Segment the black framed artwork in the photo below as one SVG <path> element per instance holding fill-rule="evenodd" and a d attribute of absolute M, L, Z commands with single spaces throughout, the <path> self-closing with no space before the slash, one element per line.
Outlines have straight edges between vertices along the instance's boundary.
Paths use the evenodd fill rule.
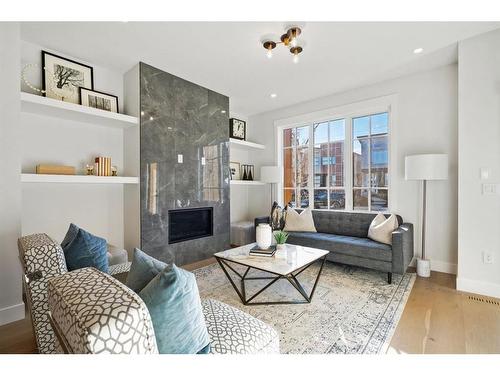
<path fill-rule="evenodd" d="M 87 65 L 62 57 L 46 51 L 42 51 L 42 83 L 45 96 L 51 98 L 73 103 L 80 104 L 80 95 L 79 88 L 82 87 L 93 90 L 93 68 Z"/>
<path fill-rule="evenodd" d="M 80 103 L 81 105 L 112 112 L 117 113 L 119 112 L 118 107 L 118 98 L 117 96 L 101 92 L 80 87 L 79 89 L 80 93 Z"/>
<path fill-rule="evenodd" d="M 236 139 L 242 140 L 246 140 L 246 122 L 235 118 L 231 118 L 230 121 L 230 137 Z"/>

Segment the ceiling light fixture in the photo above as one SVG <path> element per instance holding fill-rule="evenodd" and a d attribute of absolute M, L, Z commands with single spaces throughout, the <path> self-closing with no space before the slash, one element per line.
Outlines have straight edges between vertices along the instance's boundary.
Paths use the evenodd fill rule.
<path fill-rule="evenodd" d="M 293 55 L 293 62 L 297 64 L 299 60 L 298 55 L 303 51 L 303 47 L 301 47 L 298 38 L 302 31 L 299 27 L 293 26 L 288 29 L 285 34 L 281 35 L 280 42 L 275 42 L 271 40 L 265 40 L 263 43 L 263 47 L 267 50 L 266 54 L 268 58 L 272 58 L 273 54 L 273 49 L 276 48 L 277 44 L 282 44 L 289 49 L 289 50 Z"/>
<path fill-rule="evenodd" d="M 277 95 L 276 93 L 272 93 L 271 95 L 270 93 L 270 97 L 274 99 L 275 97 L 276 99 Z"/>
<path fill-rule="evenodd" d="M 412 52 L 415 54 L 421 54 L 419 53 L 423 52 L 423 48 L 417 48 Z"/>

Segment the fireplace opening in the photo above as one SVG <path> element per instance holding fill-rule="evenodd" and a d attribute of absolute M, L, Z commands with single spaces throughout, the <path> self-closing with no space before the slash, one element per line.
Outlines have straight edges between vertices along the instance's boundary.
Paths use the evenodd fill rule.
<path fill-rule="evenodd" d="M 181 209 L 173 210 L 169 210 L 168 214 L 169 224 L 169 244 L 181 242 L 213 235 L 213 207 L 207 207 L 205 208 Z"/>

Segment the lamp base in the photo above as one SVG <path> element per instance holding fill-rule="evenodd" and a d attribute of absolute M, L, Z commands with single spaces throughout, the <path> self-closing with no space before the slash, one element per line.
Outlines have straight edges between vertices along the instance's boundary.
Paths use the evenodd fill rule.
<path fill-rule="evenodd" d="M 428 259 L 423 259 L 417 258 L 417 275 L 421 277 L 430 277 L 430 271 L 431 273 L 430 264 L 430 260 Z"/>

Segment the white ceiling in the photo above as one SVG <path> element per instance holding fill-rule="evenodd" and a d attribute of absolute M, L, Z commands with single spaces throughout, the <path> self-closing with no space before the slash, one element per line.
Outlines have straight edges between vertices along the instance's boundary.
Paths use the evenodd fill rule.
<path fill-rule="evenodd" d="M 302 38 L 306 43 L 298 64 L 293 64 L 291 54 L 282 46 L 276 47 L 273 59 L 268 59 L 260 42 L 262 37 L 271 34 L 278 38 L 284 30 L 285 22 L 187 22 L 101 23 L 79 22 L 57 23 L 51 22 L 41 23 L 25 22 L 21 26 L 22 39 L 106 67 L 125 72 L 140 60 L 178 76 L 226 95 L 230 97 L 231 112 L 246 116 L 271 110 L 387 79 L 451 63 L 456 61 L 456 42 L 500 27 L 500 23 L 480 23 L 474 22 L 440 23 L 419 22 L 405 23 L 330 23 L 318 22 L 304 23 Z M 416 47 L 424 47 L 424 52 L 418 55 L 412 54 Z M 274 100 L 269 97 L 272 92 L 278 94 Z"/>

